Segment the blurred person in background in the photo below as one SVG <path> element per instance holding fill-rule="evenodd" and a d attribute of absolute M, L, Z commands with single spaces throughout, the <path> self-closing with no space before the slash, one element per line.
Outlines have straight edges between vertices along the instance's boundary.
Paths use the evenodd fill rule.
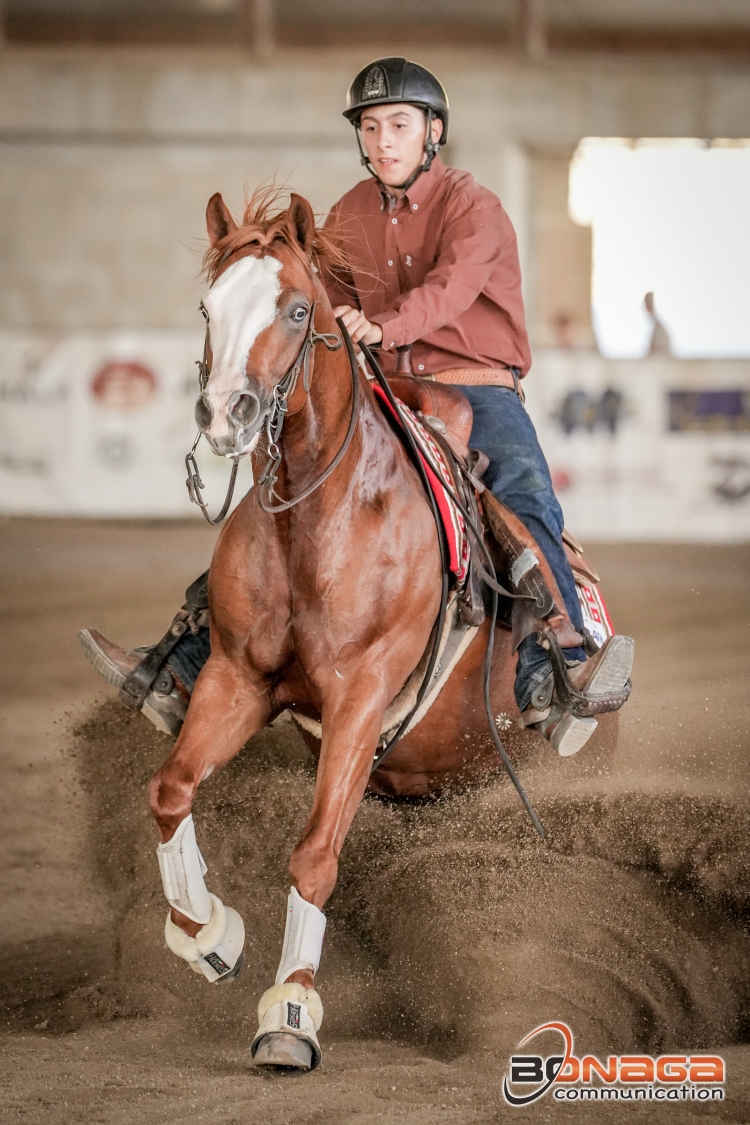
<path fill-rule="evenodd" d="M 574 579 L 562 540 L 563 516 L 534 427 L 524 407 L 521 383 L 531 364 L 521 288 L 521 275 L 515 231 L 499 199 L 466 172 L 445 165 L 437 152 L 448 136 L 449 112 L 447 95 L 438 79 L 426 68 L 400 57 L 377 59 L 357 75 L 349 90 L 344 114 L 355 128 L 362 162 L 370 175 L 345 195 L 331 210 L 326 226 L 342 238 L 352 265 L 350 271 L 331 273 L 324 278 L 331 303 L 354 340 L 379 348 L 384 371 L 395 372 L 399 348 L 410 347 L 414 375 L 459 387 L 474 409 L 470 444 L 490 458 L 483 482 L 527 527 L 547 560 L 564 601 L 565 615 L 557 607 L 548 622 L 565 654 L 571 682 L 578 691 L 600 698 L 604 689 L 616 695 L 631 675 L 633 644 L 631 638 L 613 637 L 588 661 L 583 648 L 583 621 Z M 207 627 L 179 639 L 141 709 L 156 724 L 177 734 L 195 680 L 211 649 Z M 552 665 L 535 632 L 519 645 L 515 689 L 518 711 L 538 714 L 540 698 L 552 698 Z M 84 630 L 80 637 L 87 656 L 107 681 L 119 687 L 143 659 L 143 651 L 124 651 L 93 630 Z M 532 724 L 563 754 L 574 753 L 592 733 L 591 720 L 581 720 L 554 704 L 544 721 Z M 201 589 L 200 600 L 207 605 L 204 575 Z M 197 600 L 188 590 L 187 608 Z"/>
<path fill-rule="evenodd" d="M 653 326 L 647 355 L 663 355 L 670 356 L 672 352 L 671 339 L 668 331 L 656 312 L 654 293 L 650 291 L 645 294 L 643 305 L 647 315 Z"/>

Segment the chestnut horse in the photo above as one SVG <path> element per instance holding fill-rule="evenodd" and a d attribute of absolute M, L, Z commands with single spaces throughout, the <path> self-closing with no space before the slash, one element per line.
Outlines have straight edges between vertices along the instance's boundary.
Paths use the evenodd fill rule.
<path fill-rule="evenodd" d="M 325 922 L 322 910 L 336 883 L 339 852 L 365 789 L 388 795 L 426 795 L 450 782 L 496 768 L 499 760 L 486 729 L 482 676 L 489 625 L 486 621 L 425 718 L 371 775 L 385 712 L 425 654 L 440 606 L 441 566 L 437 529 L 417 472 L 380 410 L 366 379 L 344 347 L 332 350 L 341 334 L 317 271 L 327 248 L 307 202 L 294 194 L 287 212 L 248 209 L 243 226 L 237 226 L 218 193 L 207 204 L 209 289 L 203 303 L 208 332 L 202 393 L 195 414 L 214 452 L 234 459 L 254 449 L 278 398 L 278 389 L 308 346 L 308 364 L 289 396 L 275 496 L 292 500 L 326 477 L 301 503 L 276 513 L 263 509 L 257 484 L 238 505 L 218 538 L 209 574 L 211 656 L 197 679 L 185 723 L 172 751 L 151 782 L 151 808 L 161 832 L 159 860 L 170 909 L 166 932 L 168 946 L 211 980 L 231 978 L 238 970 L 244 931 L 238 915 L 206 890 L 191 814 L 195 791 L 214 769 L 228 763 L 254 734 L 285 710 L 320 721 L 322 730 L 313 803 L 306 826 L 290 857 L 291 891 L 280 973 L 259 1004 L 260 1028 L 252 1047 L 255 1063 L 310 1068 L 321 1059 L 316 1035 L 323 1012 L 314 984 Z M 517 715 L 513 692 L 515 662 L 509 633 L 499 629 L 493 658 L 493 714 Z M 260 443 L 266 459 L 272 433 Z M 333 472 L 324 472 L 344 449 Z"/>

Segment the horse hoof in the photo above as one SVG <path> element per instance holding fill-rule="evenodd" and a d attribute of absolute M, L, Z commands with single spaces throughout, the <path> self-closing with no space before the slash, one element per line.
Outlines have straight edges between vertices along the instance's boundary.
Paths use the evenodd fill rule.
<path fill-rule="evenodd" d="M 257 1047 L 254 1058 L 254 1065 L 304 1070 L 310 1070 L 312 1066 L 313 1056 L 312 1046 L 298 1036 L 288 1033 L 278 1032 L 265 1035 Z"/>

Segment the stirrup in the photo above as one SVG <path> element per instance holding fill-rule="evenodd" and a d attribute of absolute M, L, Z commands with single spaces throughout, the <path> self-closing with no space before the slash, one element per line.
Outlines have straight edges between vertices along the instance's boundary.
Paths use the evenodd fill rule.
<path fill-rule="evenodd" d="M 540 632 L 540 646 L 548 652 L 552 666 L 554 681 L 554 695 L 562 710 L 567 711 L 579 719 L 587 719 L 600 714 L 614 712 L 620 709 L 630 696 L 632 689 L 632 681 L 628 678 L 621 688 L 603 692 L 599 698 L 592 699 L 574 687 L 569 678 L 567 663 L 559 644 L 551 629 L 547 627 Z M 622 637 L 623 641 L 631 639 Z"/>

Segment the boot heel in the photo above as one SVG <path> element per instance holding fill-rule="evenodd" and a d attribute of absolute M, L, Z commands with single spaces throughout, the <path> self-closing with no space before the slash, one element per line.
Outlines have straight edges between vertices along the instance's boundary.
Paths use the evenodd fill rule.
<path fill-rule="evenodd" d="M 586 744 L 598 726 L 598 720 L 591 718 L 580 718 L 570 713 L 566 713 L 556 724 L 549 735 L 549 740 L 553 748 L 563 757 L 573 756 Z"/>

